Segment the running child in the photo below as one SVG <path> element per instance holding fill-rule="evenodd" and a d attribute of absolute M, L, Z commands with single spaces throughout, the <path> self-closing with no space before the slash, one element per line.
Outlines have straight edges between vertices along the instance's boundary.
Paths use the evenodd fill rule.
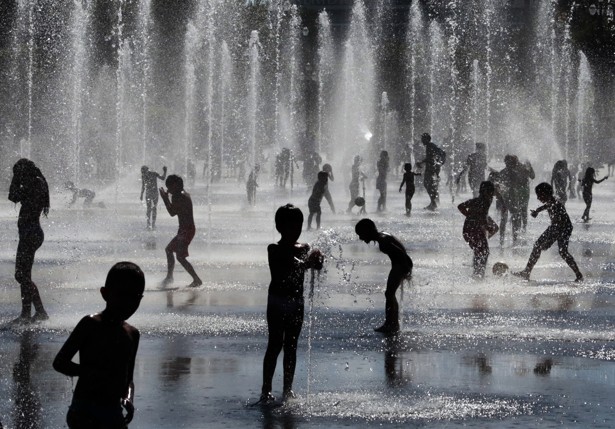
<path fill-rule="evenodd" d="M 590 211 L 592 203 L 593 195 L 593 184 L 598 184 L 607 179 L 610 176 L 606 176 L 600 180 L 595 180 L 595 169 L 591 167 L 586 169 L 585 176 L 579 182 L 581 183 L 582 193 L 583 199 L 586 205 L 586 207 L 582 216 L 582 220 L 586 222 L 590 221 Z"/>
<path fill-rule="evenodd" d="M 535 189 L 538 200 L 544 204 L 535 210 L 530 211 L 531 216 L 536 218 L 541 211 L 547 210 L 551 220 L 551 224 L 538 239 L 535 243 L 527 264 L 524 270 L 513 274 L 526 280 L 529 280 L 531 272 L 543 251 L 548 249 L 557 241 L 560 255 L 574 272 L 576 276 L 576 281 L 582 281 L 583 277 L 574 259 L 568 250 L 569 241 L 573 228 L 572 224 L 563 203 L 555 198 L 553 188 L 550 184 L 543 182 L 538 185 Z"/>
<path fill-rule="evenodd" d="M 309 214 L 307 230 L 310 230 L 313 217 L 316 215 L 316 228 L 320 230 L 321 212 L 321 204 L 323 197 L 326 199 L 333 213 L 335 213 L 335 208 L 330 194 L 328 188 L 329 173 L 322 171 L 317 174 L 318 179 L 313 188 L 312 193 L 308 201 Z"/>
<path fill-rule="evenodd" d="M 176 175 L 169 175 L 165 181 L 168 191 L 166 191 L 161 187 L 159 191 L 167 210 L 172 217 L 177 215 L 179 224 L 178 233 L 169 243 L 165 249 L 167 257 L 167 275 L 163 282 L 163 286 L 167 286 L 173 282 L 173 274 L 175 263 L 175 253 L 179 262 L 191 276 L 194 280 L 188 287 L 197 287 L 202 285 L 202 281 L 196 273 L 192 265 L 185 259 L 189 256 L 188 247 L 194 237 L 196 232 L 193 215 L 193 205 L 190 195 L 184 190 L 184 186 L 182 178 Z M 172 200 L 169 199 L 169 193 L 172 197 Z"/>
<path fill-rule="evenodd" d="M 404 166 L 405 173 L 404 173 L 402 181 L 399 188 L 400 193 L 405 183 L 406 186 L 405 195 L 405 200 L 406 216 L 411 216 L 412 205 L 411 201 L 415 192 L 415 188 L 414 177 L 422 175 L 419 173 L 414 173 L 412 170 L 412 163 L 405 163 Z"/>
<path fill-rule="evenodd" d="M 267 309 L 268 343 L 263 364 L 263 379 L 262 392 L 259 403 L 267 403 L 275 400 L 272 391 L 272 381 L 275 371 L 278 355 L 284 349 L 283 370 L 283 400 L 295 398 L 292 388 L 296 363 L 297 342 L 302 328 L 304 313 L 303 287 L 305 271 L 309 269 L 321 270 L 323 263 L 323 257 L 319 250 L 310 251 L 309 244 L 297 242 L 301 232 L 304 218 L 301 210 L 290 203 L 276 210 L 275 219 L 276 229 L 281 235 L 280 241 L 269 245 L 267 249 L 271 278 L 268 293 Z"/>
<path fill-rule="evenodd" d="M 110 269 L 104 286 L 99 290 L 107 305 L 102 312 L 83 317 L 68 338 L 54 359 L 53 366 L 56 371 L 71 377 L 78 377 L 71 404 L 67 416 L 67 424 L 70 429 L 126 429 L 134 416 L 134 391 L 133 374 L 140 335 L 139 331 L 125 321 L 135 313 L 139 306 L 145 286 L 144 274 L 136 264 L 129 262 L 119 262 Z M 79 363 L 75 363 L 71 360 L 79 352 Z"/>
<path fill-rule="evenodd" d="M 385 321 L 383 325 L 374 329 L 376 332 L 387 333 L 393 333 L 398 332 L 400 328 L 399 317 L 399 305 L 395 295 L 397 290 L 403 281 L 411 277 L 413 264 L 402 243 L 394 236 L 384 232 L 379 232 L 371 219 L 365 218 L 359 221 L 355 227 L 355 231 L 358 235 L 359 239 L 367 243 L 374 241 L 378 243 L 380 251 L 389 256 L 392 266 L 388 277 L 385 295 L 386 300 L 385 305 Z"/>
<path fill-rule="evenodd" d="M 488 181 L 484 181 L 480 184 L 478 197 L 474 198 L 462 203 L 458 207 L 459 211 L 466 217 L 463 227 L 463 237 L 474 253 L 474 276 L 483 279 L 489 253 L 488 239 L 497 233 L 498 229 L 497 225 L 488 215 L 490 207 L 492 203 L 495 192 L 495 187 L 493 183 Z"/>

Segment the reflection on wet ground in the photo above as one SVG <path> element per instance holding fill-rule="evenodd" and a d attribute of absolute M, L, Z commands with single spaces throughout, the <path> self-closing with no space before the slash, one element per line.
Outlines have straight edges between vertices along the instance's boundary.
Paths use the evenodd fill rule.
<path fill-rule="evenodd" d="M 191 248 L 191 260 L 206 282 L 196 290 L 182 287 L 188 277 L 179 269 L 175 291 L 160 291 L 157 283 L 165 274 L 164 247 L 176 229 L 175 220 L 160 218 L 157 232 L 144 232 L 139 207 L 122 200 L 117 207 L 84 215 L 81 210 L 57 209 L 45 226 L 46 239 L 35 264 L 34 278 L 38 278 L 52 319 L 32 328 L 0 328 L 0 396 L 0 422 L 7 428 L 63 428 L 73 381 L 51 370 L 52 360 L 71 329 L 83 315 L 103 308 L 98 290 L 111 264 L 120 259 L 135 260 L 146 272 L 148 286 L 140 309 L 130 321 L 143 332 L 135 374 L 137 414 L 131 428 L 338 428 L 370 425 L 386 427 L 469 427 L 492 428 L 537 427 L 615 427 L 615 363 L 615 266 L 612 231 L 615 215 L 596 215 L 589 228 L 575 228 L 571 248 L 588 280 L 578 285 L 555 251 L 544 253 L 530 282 L 489 276 L 482 283 L 471 280 L 471 254 L 461 237 L 461 220 L 451 206 L 445 206 L 438 215 L 415 213 L 410 221 L 391 214 L 373 217 L 378 224 L 404 241 L 416 265 L 412 282 L 403 286 L 403 332 L 390 338 L 377 335 L 371 329 L 383 322 L 384 283 L 390 265 L 376 247 L 357 242 L 352 227 L 358 218 L 342 215 L 323 215 L 323 224 L 333 229 L 302 236 L 328 253 L 327 269 L 316 280 L 312 329 L 307 320 L 300 343 L 295 389 L 298 398 L 278 408 L 248 407 L 259 396 L 266 335 L 265 311 L 268 274 L 265 246 L 276 238 L 272 225 L 272 209 L 284 201 L 266 201 L 260 209 L 242 214 L 234 211 L 242 195 L 233 187 L 227 205 L 214 211 L 212 228 L 204 227 Z M 14 210 L 0 204 L 1 264 L 0 324 L 14 318 L 20 295 L 12 277 L 16 236 Z M 515 248 L 492 246 L 491 262 L 504 260 L 513 268 L 523 267 L 534 239 L 545 226 L 544 220 L 531 222 L 523 244 Z M 197 225 L 208 225 L 204 208 L 197 210 Z M 274 393 L 281 394 L 281 375 L 275 374 Z M 127 222 L 104 224 L 108 213 Z M 583 211 L 579 202 L 570 201 L 568 211 Z M 401 196 L 388 204 L 403 209 Z M 612 191 L 602 187 L 603 197 L 613 199 Z M 427 200 L 420 194 L 416 206 Z"/>

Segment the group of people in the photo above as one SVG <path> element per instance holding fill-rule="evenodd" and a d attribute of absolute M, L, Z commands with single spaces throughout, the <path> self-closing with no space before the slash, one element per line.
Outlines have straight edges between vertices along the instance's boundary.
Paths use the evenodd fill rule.
<path fill-rule="evenodd" d="M 140 332 L 125 321 L 137 310 L 145 288 L 144 274 L 138 266 L 130 262 L 121 262 L 111 267 L 101 294 L 107 305 L 102 312 L 84 317 L 76 326 L 54 360 L 54 368 L 63 374 L 79 377 L 67 417 L 68 424 L 71 429 L 102 427 L 126 428 L 134 413 L 134 392 L 133 373 Z M 270 244 L 267 249 L 271 280 L 268 291 L 267 310 L 268 342 L 263 363 L 263 381 L 259 403 L 273 402 L 272 382 L 279 354 L 284 350 L 283 369 L 283 400 L 295 397 L 292 388 L 296 363 L 297 344 L 302 327 L 304 311 L 304 278 L 307 270 L 321 270 L 325 258 L 320 251 L 298 241 L 303 227 L 303 214 L 299 208 L 287 203 L 275 212 L 275 226 L 281 237 L 277 243 Z M 15 276 L 21 287 L 22 311 L 17 323 L 28 323 L 49 319 L 37 288 L 31 277 L 34 256 L 44 239 L 39 217 L 49 212 L 49 189 L 45 177 L 32 161 L 23 158 L 14 165 L 8 200 L 21 204 L 18 223 L 19 235 Z M 474 275 L 483 277 L 489 253 L 488 239 L 502 229 L 489 216 L 489 209 L 495 197 L 521 226 L 524 218 L 518 213 L 524 202 L 526 181 L 534 177 L 530 163 L 522 164 L 510 154 L 505 160 L 506 168 L 499 172 L 492 171 L 488 180 L 481 180 L 475 197 L 459 205 L 459 210 L 466 218 L 463 228 L 463 236 L 474 252 Z M 146 198 L 148 228 L 155 228 L 157 195 L 161 197 L 169 214 L 178 217 L 179 225 L 178 233 L 166 247 L 167 273 L 162 285 L 167 286 L 173 281 L 175 258 L 193 278 L 192 287 L 203 283 L 187 259 L 189 246 L 195 234 L 192 200 L 184 188 L 182 178 L 176 175 L 166 176 L 166 166 L 161 175 L 143 166 L 141 199 Z M 354 226 L 359 239 L 367 243 L 376 242 L 380 250 L 390 258 L 391 264 L 385 291 L 385 322 L 374 330 L 386 334 L 397 333 L 400 328 L 397 289 L 412 276 L 413 263 L 401 241 L 387 233 L 379 231 L 371 219 L 363 218 Z M 573 227 L 564 205 L 550 184 L 541 182 L 536 188 L 537 199 L 544 205 L 530 212 L 533 217 L 546 210 L 552 222 L 535 243 L 525 269 L 514 274 L 527 280 L 541 253 L 557 241 L 560 255 L 575 273 L 577 282 L 584 278 L 567 248 Z M 318 227 L 320 223 L 320 203 L 324 197 L 335 212 L 327 186 L 334 173 L 328 168 L 318 173 L 309 201 L 308 230 L 314 216 Z M 485 172 L 484 146 L 477 145 L 477 152 L 467 159 L 474 193 L 480 174 Z M 406 164 L 400 191 L 406 185 L 406 210 L 410 213 L 415 175 L 410 164 Z M 592 185 L 597 182 L 594 169 L 588 168 L 582 186 L 590 201 Z M 443 158 L 437 151 L 429 150 L 424 163 L 432 163 L 423 173 L 434 175 L 440 162 L 429 161 L 430 157 Z M 362 177 L 359 167 L 361 159 L 357 156 L 353 165 L 353 191 L 358 192 L 358 184 Z M 380 166 L 385 171 L 387 154 L 382 154 Z M 157 180 L 165 180 L 166 189 L 157 187 Z M 71 360 L 78 352 L 81 356 L 79 365 Z M 436 193 L 430 196 L 431 202 L 437 206 L 437 186 Z"/>

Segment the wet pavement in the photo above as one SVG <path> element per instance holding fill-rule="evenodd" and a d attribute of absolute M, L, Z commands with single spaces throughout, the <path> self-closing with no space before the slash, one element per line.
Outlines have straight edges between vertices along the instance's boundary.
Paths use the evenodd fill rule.
<path fill-rule="evenodd" d="M 520 427 L 615 427 L 615 279 L 614 224 L 615 190 L 610 183 L 595 188 L 593 220 L 588 226 L 578 222 L 584 205 L 576 199 L 566 204 L 575 224 L 570 249 L 587 278 L 579 285 L 554 248 L 543 253 L 530 282 L 488 274 L 484 282 L 471 279 L 471 251 L 461 237 L 462 218 L 445 193 L 438 214 L 422 211 L 428 200 L 423 192 L 415 196 L 413 217 L 403 217 L 403 194 L 390 193 L 387 214 L 371 215 L 378 227 L 401 238 L 414 261 L 414 278 L 403 290 L 403 329 L 399 335 L 387 338 L 372 332 L 383 320 L 385 282 L 390 263 L 375 247 L 358 241 L 353 229 L 358 215 L 333 214 L 323 206 L 323 232 L 304 232 L 301 239 L 322 248 L 328 255 L 326 270 L 314 279 L 314 303 L 307 302 L 295 382 L 297 399 L 277 408 L 248 407 L 260 394 L 262 363 L 266 341 L 265 305 L 269 275 L 266 257 L 266 244 L 278 239 L 272 224 L 274 208 L 288 201 L 297 201 L 307 215 L 305 191 L 274 192 L 264 183 L 256 208 L 244 209 L 244 186 L 229 184 L 214 186 L 211 211 L 206 205 L 205 187 L 199 182 L 193 192 L 198 233 L 190 249 L 190 259 L 205 282 L 201 288 L 185 289 L 191 279 L 178 265 L 174 292 L 157 290 L 166 268 L 164 248 L 178 226 L 160 205 L 157 231 L 144 231 L 144 209 L 138 202 L 139 183 L 121 187 L 136 190 L 116 197 L 113 188 L 96 192 L 108 208 L 66 208 L 67 195 L 52 194 L 52 212 L 43 222 L 46 240 L 37 254 L 33 275 L 52 318 L 31 328 L 0 329 L 0 420 L 5 428 L 62 428 L 74 381 L 52 370 L 51 362 L 72 328 L 82 316 L 104 308 L 98 291 L 110 266 L 118 260 L 131 260 L 143 267 L 148 288 L 138 312 L 130 320 L 142 333 L 135 374 L 137 412 L 131 428 L 234 428 L 449 427 L 511 428 Z M 8 202 L 0 202 L 0 323 L 4 325 L 18 314 L 19 290 L 12 276 L 17 242 L 16 211 Z M 501 259 L 515 269 L 523 268 L 533 243 L 548 222 L 546 213 L 531 221 L 521 244 L 513 248 L 509 238 L 502 249 L 492 238 L 489 265 Z M 345 208 L 346 198 L 341 182 L 331 184 L 338 208 Z M 274 394 L 281 395 L 280 362 L 274 380 Z M 368 198 L 368 210 L 376 204 Z"/>

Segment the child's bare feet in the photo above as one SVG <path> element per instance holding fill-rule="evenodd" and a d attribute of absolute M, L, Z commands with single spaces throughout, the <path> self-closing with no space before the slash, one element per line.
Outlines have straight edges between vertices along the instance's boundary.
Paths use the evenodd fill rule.
<path fill-rule="evenodd" d="M 34 322 L 38 322 L 48 320 L 49 318 L 48 314 L 43 310 L 44 311 L 38 311 L 32 316 L 31 321 Z"/>
<path fill-rule="evenodd" d="M 174 281 L 173 277 L 166 277 L 160 284 L 159 288 L 161 289 L 165 289 L 169 287 Z"/>
<path fill-rule="evenodd" d="M 201 280 L 199 279 L 200 280 L 195 280 L 186 287 L 198 287 L 202 285 L 203 284 Z"/>
<path fill-rule="evenodd" d="M 521 278 L 525 280 L 529 280 L 530 276 L 531 275 L 527 272 L 525 271 L 522 271 L 518 272 L 512 272 L 513 275 Z"/>

